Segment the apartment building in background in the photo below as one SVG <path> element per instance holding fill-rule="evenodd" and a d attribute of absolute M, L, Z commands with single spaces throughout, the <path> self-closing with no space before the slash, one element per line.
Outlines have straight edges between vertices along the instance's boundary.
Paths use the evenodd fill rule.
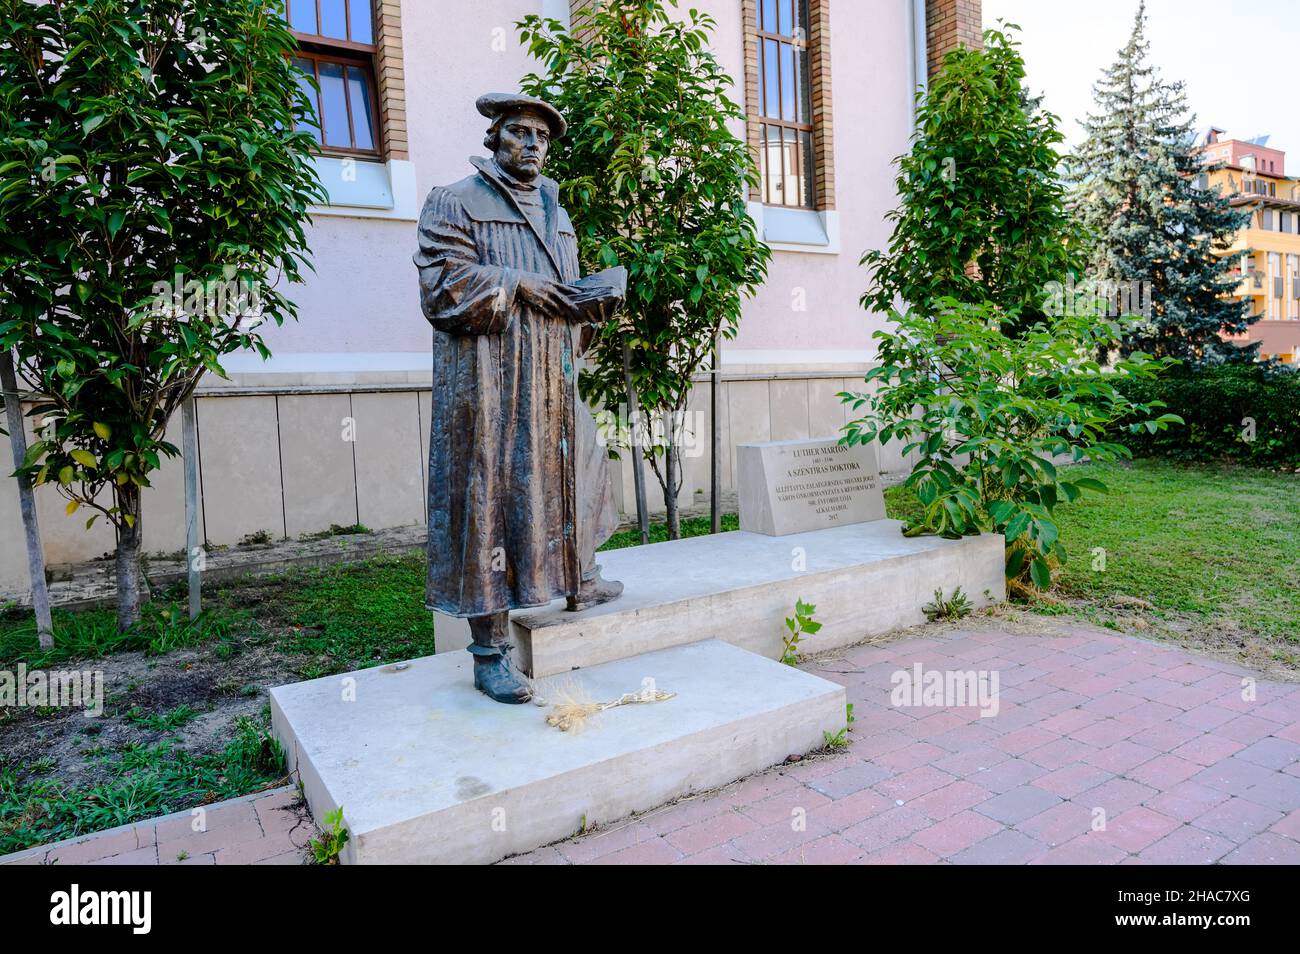
<path fill-rule="evenodd" d="M 1250 211 L 1249 223 L 1240 230 L 1228 254 L 1238 260 L 1236 271 L 1241 281 L 1236 296 L 1249 301 L 1250 313 L 1260 317 L 1244 334 L 1230 337 L 1239 343 L 1260 341 L 1259 356 L 1292 364 L 1300 362 L 1300 179 L 1286 175 L 1285 152 L 1268 146 L 1268 135 L 1246 140 L 1224 138 L 1225 130 L 1213 127 L 1205 134 L 1201 152 L 1204 162 L 1223 167 L 1204 174 L 1203 183 L 1229 196 L 1232 206 Z"/>
<path fill-rule="evenodd" d="M 229 378 L 206 377 L 197 398 L 202 535 L 208 546 L 233 545 L 254 534 L 286 539 L 359 522 L 372 529 L 425 524 L 432 332 L 420 309 L 413 261 L 417 215 L 428 189 L 469 175 L 468 155 L 482 155 L 485 121 L 473 104 L 484 91 L 517 90 L 521 76 L 538 68 L 518 41 L 515 23 L 530 13 L 570 23 L 587 0 L 291 0 L 285 14 L 303 49 L 296 65 L 317 80 L 321 152 L 317 164 L 330 201 L 315 210 L 308 234 L 315 267 L 304 284 L 287 290 L 299 306 L 300 321 L 263 330 L 272 359 L 239 353 L 224 360 Z M 835 434 L 848 416 L 836 393 L 857 388 L 873 356 L 871 333 L 886 321 L 858 305 L 867 277 L 857 262 L 865 249 L 885 247 L 891 230 L 884 214 L 896 205 L 894 158 L 909 149 L 915 94 L 949 49 L 981 42 L 980 0 L 681 0 L 714 18 L 713 52 L 736 81 L 729 94 L 742 103 L 748 118 L 734 132 L 748 141 L 762 167 L 762 181 L 749 199 L 753 219 L 774 252 L 765 286 L 745 306 L 738 336 L 721 347 L 722 484 L 732 488 L 736 443 Z M 48 562 L 55 564 L 90 559 L 114 549 L 110 528 L 65 515 L 62 498 L 43 487 L 37 503 Z M 185 548 L 182 463 L 167 459 L 145 494 L 143 528 L 146 552 L 176 552 Z M 15 482 L 6 475 L 0 485 L 0 593 L 25 593 L 28 584 Z M 690 404 L 697 452 L 686 459 L 685 496 L 709 488 L 709 387 L 702 379 Z M 632 499 L 630 469 L 615 466 L 615 491 L 626 512 Z M 903 465 L 891 445 L 882 461 L 887 468 Z M 181 447 L 178 418 L 168 439 Z M 660 498 L 651 477 L 649 501 Z"/>

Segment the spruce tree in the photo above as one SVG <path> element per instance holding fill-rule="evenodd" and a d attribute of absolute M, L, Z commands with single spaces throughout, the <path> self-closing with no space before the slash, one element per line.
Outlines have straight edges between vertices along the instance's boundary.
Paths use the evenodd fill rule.
<path fill-rule="evenodd" d="M 1080 214 L 1091 236 L 1089 279 L 1114 283 L 1127 291 L 1130 306 L 1141 300 L 1142 320 L 1125 335 L 1123 354 L 1139 351 L 1201 363 L 1253 359 L 1258 346 L 1236 347 L 1220 334 L 1243 332 L 1258 316 L 1248 315 L 1248 302 L 1229 299 L 1239 282 L 1230 273 L 1234 261 L 1224 253 L 1249 214 L 1232 208 L 1224 195 L 1198 186 L 1198 176 L 1214 167 L 1203 166 L 1196 150 L 1193 115 L 1188 111 L 1183 82 L 1164 82 L 1148 57 L 1145 2 L 1139 3 L 1131 38 L 1093 88 L 1098 111 L 1084 123 L 1088 137 L 1076 154 Z"/>

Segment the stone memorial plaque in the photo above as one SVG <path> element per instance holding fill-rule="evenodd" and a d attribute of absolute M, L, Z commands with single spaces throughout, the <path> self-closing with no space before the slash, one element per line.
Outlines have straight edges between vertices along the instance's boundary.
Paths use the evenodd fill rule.
<path fill-rule="evenodd" d="M 878 460 L 874 446 L 839 444 L 835 437 L 737 445 L 740 529 L 775 536 L 882 519 L 886 516 L 879 479 Z"/>

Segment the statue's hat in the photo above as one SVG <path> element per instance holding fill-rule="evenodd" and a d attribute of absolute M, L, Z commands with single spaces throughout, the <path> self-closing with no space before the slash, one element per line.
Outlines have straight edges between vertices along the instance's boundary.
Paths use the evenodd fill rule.
<path fill-rule="evenodd" d="M 567 124 L 560 112 L 550 104 L 541 99 L 521 94 L 499 93 L 488 93 L 479 97 L 476 102 L 476 107 L 481 114 L 495 121 L 502 114 L 517 110 L 532 110 L 544 116 L 550 126 L 552 137 L 557 139 L 563 136 L 567 129 Z"/>

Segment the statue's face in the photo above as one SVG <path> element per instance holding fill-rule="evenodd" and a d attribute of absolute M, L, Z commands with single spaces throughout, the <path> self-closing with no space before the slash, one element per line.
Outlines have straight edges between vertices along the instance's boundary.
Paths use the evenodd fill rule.
<path fill-rule="evenodd" d="M 545 118 L 530 111 L 521 111 L 507 117 L 500 127 L 495 159 L 504 170 L 515 178 L 529 183 L 541 173 L 549 149 L 550 139 L 550 127 Z"/>

